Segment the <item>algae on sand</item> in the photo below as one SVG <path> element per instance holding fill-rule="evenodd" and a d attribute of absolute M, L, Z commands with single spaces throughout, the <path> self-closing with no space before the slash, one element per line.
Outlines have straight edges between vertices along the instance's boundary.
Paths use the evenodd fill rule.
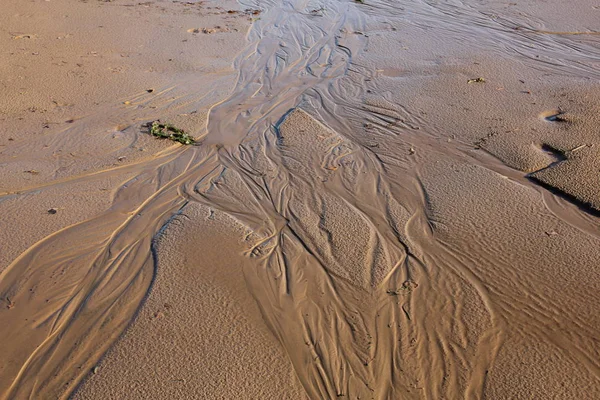
<path fill-rule="evenodd" d="M 151 123 L 150 130 L 150 134 L 156 137 L 163 138 L 178 142 L 185 145 L 190 145 L 195 142 L 194 138 L 187 133 L 181 129 L 177 128 L 170 124 L 162 123 L 158 120 Z"/>

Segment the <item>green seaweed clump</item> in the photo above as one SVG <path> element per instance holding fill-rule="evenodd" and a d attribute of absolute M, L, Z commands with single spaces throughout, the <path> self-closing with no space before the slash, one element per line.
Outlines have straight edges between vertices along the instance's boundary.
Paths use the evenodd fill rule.
<path fill-rule="evenodd" d="M 486 82 L 484 78 L 480 77 L 472 79 L 468 79 L 467 83 L 482 83 Z"/>
<path fill-rule="evenodd" d="M 169 124 L 162 123 L 158 120 L 153 122 L 150 127 L 150 134 L 156 137 L 168 139 L 186 145 L 190 145 L 195 142 L 194 138 L 184 131 Z"/>

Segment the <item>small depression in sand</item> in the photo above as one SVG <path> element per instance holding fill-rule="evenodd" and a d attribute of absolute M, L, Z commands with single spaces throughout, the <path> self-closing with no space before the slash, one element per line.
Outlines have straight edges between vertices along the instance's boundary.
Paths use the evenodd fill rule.
<path fill-rule="evenodd" d="M 563 111 L 559 109 L 554 109 L 556 110 L 552 110 L 546 111 L 540 114 L 540 118 L 541 118 L 546 121 L 551 122 L 564 122 L 568 121 L 563 117 L 564 113 Z"/>

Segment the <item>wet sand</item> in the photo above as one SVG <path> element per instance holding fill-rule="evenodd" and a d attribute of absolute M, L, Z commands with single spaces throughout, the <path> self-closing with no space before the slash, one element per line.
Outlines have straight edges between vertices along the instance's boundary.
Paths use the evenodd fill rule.
<path fill-rule="evenodd" d="M 1 40 L 9 55 L 0 63 L 6 95 L 0 97 L 1 233 L 0 398 L 98 398 L 422 399 L 524 399 L 528 398 L 593 399 L 600 397 L 600 269 L 599 125 L 600 121 L 600 8 L 594 4 L 474 2 L 309 1 L 173 2 L 10 2 Z M 199 140 L 191 147 L 152 138 L 143 125 L 158 118 L 184 128 Z"/>

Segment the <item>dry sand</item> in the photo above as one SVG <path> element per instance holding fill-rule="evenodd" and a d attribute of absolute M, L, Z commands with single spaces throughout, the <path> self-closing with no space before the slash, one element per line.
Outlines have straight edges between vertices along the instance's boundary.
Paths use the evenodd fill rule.
<path fill-rule="evenodd" d="M 556 0 L 524 2 L 475 1 L 263 0 L 166 2 L 52 0 L 26 3 L 6 0 L 0 21 L 1 47 L 0 146 L 2 228 L 0 232 L 0 398 L 149 399 L 332 399 L 600 399 L 600 80 L 600 6 L 591 0 L 570 4 Z M 189 148 L 152 138 L 142 124 L 159 118 L 190 131 L 199 141 Z"/>

